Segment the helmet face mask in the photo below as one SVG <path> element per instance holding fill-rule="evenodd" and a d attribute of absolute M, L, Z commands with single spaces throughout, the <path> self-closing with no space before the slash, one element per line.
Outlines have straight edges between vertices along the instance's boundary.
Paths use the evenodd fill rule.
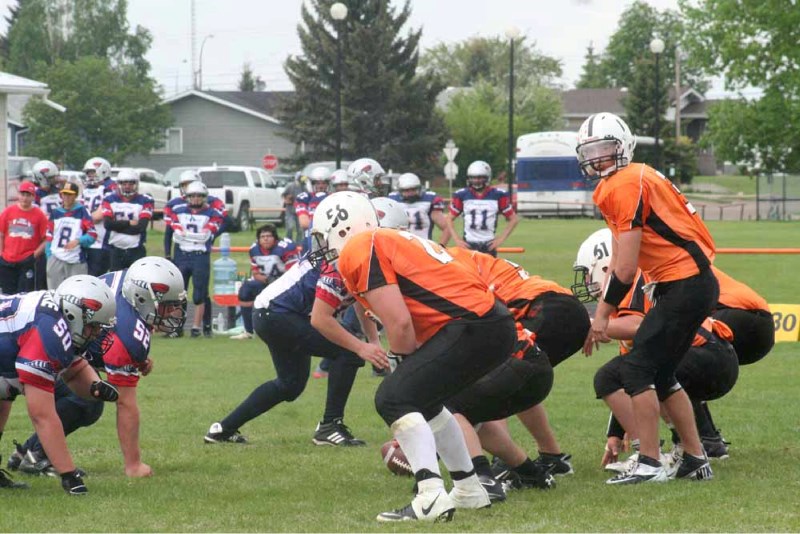
<path fill-rule="evenodd" d="M 328 192 L 331 180 L 331 172 L 325 167 L 315 167 L 309 174 L 309 180 L 312 186 L 312 191 L 315 193 L 323 193 Z"/>
<path fill-rule="evenodd" d="M 186 319 L 186 293 L 184 289 L 183 277 L 179 270 L 171 262 L 159 257 L 149 256 L 134 262 L 128 270 L 124 279 L 122 293 L 124 297 L 137 311 L 148 326 L 160 332 L 167 333 L 177 332 L 182 329 Z"/>
<path fill-rule="evenodd" d="M 412 173 L 404 173 L 398 179 L 398 190 L 404 201 L 413 202 L 420 199 L 422 195 L 422 187 L 421 182 L 418 176 Z"/>
<path fill-rule="evenodd" d="M 571 287 L 573 295 L 582 302 L 591 302 L 598 299 L 602 292 L 605 279 L 611 260 L 612 242 L 613 238 L 610 230 L 606 228 L 595 232 L 581 244 L 573 267 L 574 275 L 574 281 Z"/>
<path fill-rule="evenodd" d="M 186 191 L 189 184 L 196 181 L 201 181 L 200 174 L 193 170 L 187 170 L 182 172 L 179 178 L 178 184 L 180 192 L 182 196 L 186 196 Z"/>
<path fill-rule="evenodd" d="M 186 186 L 185 191 L 185 195 L 188 205 L 193 208 L 202 208 L 206 202 L 208 195 L 207 187 L 201 181 L 193 181 Z"/>
<path fill-rule="evenodd" d="M 123 197 L 132 197 L 138 193 L 139 177 L 137 172 L 130 169 L 122 169 L 119 173 L 116 179 L 119 192 Z"/>
<path fill-rule="evenodd" d="M 334 192 L 338 192 L 351 190 L 350 187 L 351 186 L 346 170 L 340 169 L 333 172 L 331 176 L 331 185 Z"/>
<path fill-rule="evenodd" d="M 586 178 L 591 179 L 605 178 L 628 165 L 632 159 L 636 140 L 625 122 L 614 114 L 608 113 L 600 113 L 591 116 L 583 123 L 578 133 L 577 157 L 582 172 Z"/>
<path fill-rule="evenodd" d="M 341 251 L 349 240 L 353 236 L 379 227 L 378 217 L 373 206 L 368 199 L 359 193 L 349 191 L 334 193 L 325 198 L 317 207 L 313 221 L 311 235 L 312 249 L 308 256 L 309 261 L 317 268 L 325 261 L 331 262 L 337 259 Z"/>

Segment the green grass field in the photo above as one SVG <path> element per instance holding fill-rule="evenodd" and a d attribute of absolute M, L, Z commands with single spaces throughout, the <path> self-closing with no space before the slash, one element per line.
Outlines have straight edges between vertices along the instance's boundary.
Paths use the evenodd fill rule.
<path fill-rule="evenodd" d="M 607 412 L 591 391 L 593 372 L 615 352 L 609 346 L 589 359 L 577 354 L 557 368 L 555 387 L 545 404 L 564 451 L 572 454 L 577 474 L 561 480 L 552 492 L 529 490 L 511 493 L 507 502 L 483 511 L 459 511 L 452 523 L 387 525 L 374 522 L 376 513 L 406 504 L 412 496 L 410 479 L 394 477 L 381 464 L 379 448 L 390 434 L 372 407 L 377 381 L 366 368 L 360 372 L 348 408 L 346 422 L 369 446 L 352 450 L 314 447 L 310 438 L 323 409 L 326 381 L 311 379 L 305 393 L 294 403 L 281 405 L 241 429 L 252 441 L 247 445 L 204 445 L 202 438 L 211 423 L 225 415 L 257 385 L 275 375 L 267 349 L 259 340 L 235 342 L 224 338 L 167 340 L 159 338 L 153 341 L 154 372 L 140 383 L 143 459 L 155 469 L 153 479 L 126 480 L 116 437 L 113 405 L 94 427 L 80 430 L 68 439 L 78 465 L 88 471 L 89 497 L 81 499 L 67 498 L 54 478 L 28 479 L 33 488 L 24 492 L 3 492 L 0 531 L 225 531 L 326 531 L 457 532 L 540 531 L 601 532 L 624 531 L 800 531 L 800 456 L 800 359 L 797 343 L 780 343 L 763 362 L 742 368 L 737 386 L 728 396 L 711 404 L 717 423 L 731 442 L 731 458 L 714 463 L 715 479 L 707 483 L 672 482 L 662 485 L 606 488 L 606 474 L 600 468 Z M 579 243 L 600 225 L 598 221 L 525 220 L 508 244 L 525 246 L 526 254 L 508 256 L 533 272 L 567 285 L 572 283 L 572 265 Z M 772 302 L 800 303 L 795 273 L 800 272 L 799 256 L 719 256 L 717 264 L 754 287 Z M 798 224 L 785 223 L 721 223 L 709 225 L 719 246 L 797 246 Z M 32 429 L 21 398 L 8 421 L 1 448 L 4 458 L 12 451 L 11 439 L 23 440 Z M 514 420 L 511 430 L 534 457 L 535 445 Z M 236 234 L 233 244 L 249 244 L 253 236 Z"/>

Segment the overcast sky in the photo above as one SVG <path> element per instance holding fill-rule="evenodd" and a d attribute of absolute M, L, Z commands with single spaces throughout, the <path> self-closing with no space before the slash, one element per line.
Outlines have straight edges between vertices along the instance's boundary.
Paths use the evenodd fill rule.
<path fill-rule="evenodd" d="M 411 0 L 412 14 L 410 23 L 413 28 L 423 27 L 422 48 L 463 40 L 471 36 L 502 36 L 508 26 L 516 25 L 540 51 L 562 61 L 564 74 L 562 82 L 566 87 L 573 87 L 580 74 L 587 46 L 592 42 L 598 51 L 603 49 L 616 27 L 620 15 L 632 1 L 608 0 Z M 195 0 L 198 56 L 202 39 L 212 33 L 214 37 L 206 42 L 203 55 L 203 82 L 206 89 L 235 90 L 244 62 L 250 62 L 254 71 L 266 82 L 268 90 L 287 90 L 292 88 L 281 67 L 287 55 L 301 53 L 296 27 L 300 20 L 301 0 Z M 155 78 L 163 85 L 167 96 L 191 87 L 191 0 L 128 0 L 130 25 L 140 24 L 148 28 L 155 37 L 149 56 Z M 677 0 L 647 0 L 658 9 L 677 9 Z M 0 0 L 0 12 L 6 16 L 11 0 Z M 400 0 L 392 0 L 393 5 L 402 5 Z"/>

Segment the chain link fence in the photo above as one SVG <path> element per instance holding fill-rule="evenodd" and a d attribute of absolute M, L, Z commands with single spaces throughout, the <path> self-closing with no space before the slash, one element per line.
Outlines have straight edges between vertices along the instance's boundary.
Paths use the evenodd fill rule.
<path fill-rule="evenodd" d="M 757 177 L 756 202 L 756 220 L 800 220 L 800 175 L 784 174 L 774 174 Z"/>

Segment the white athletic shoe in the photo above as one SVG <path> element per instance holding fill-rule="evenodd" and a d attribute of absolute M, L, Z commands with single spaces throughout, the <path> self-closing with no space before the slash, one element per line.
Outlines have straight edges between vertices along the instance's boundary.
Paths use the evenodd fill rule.
<path fill-rule="evenodd" d="M 447 522 L 452 520 L 455 510 L 455 506 L 447 492 L 442 488 L 438 490 L 417 494 L 411 502 L 411 503 L 400 509 L 381 513 L 375 518 L 380 522 L 422 521 L 433 522 Z"/>
<path fill-rule="evenodd" d="M 607 485 L 617 485 L 634 484 L 648 482 L 667 482 L 669 479 L 665 467 L 662 465 L 655 467 L 637 462 L 629 471 L 617 475 L 606 481 Z"/>
<path fill-rule="evenodd" d="M 491 500 L 486 489 L 481 483 L 476 474 L 459 482 L 458 485 L 455 485 L 449 494 L 451 500 L 456 508 L 467 509 L 474 509 L 487 508 L 491 506 Z"/>
<path fill-rule="evenodd" d="M 230 336 L 230 339 L 237 340 L 242 340 L 251 339 L 254 337 L 253 334 L 246 332 L 248 331 L 244 331 L 236 335 Z"/>
<path fill-rule="evenodd" d="M 635 452 L 626 459 L 616 462 L 610 463 L 605 466 L 605 470 L 611 471 L 619 473 L 624 473 L 630 470 L 638 461 L 639 453 Z"/>

